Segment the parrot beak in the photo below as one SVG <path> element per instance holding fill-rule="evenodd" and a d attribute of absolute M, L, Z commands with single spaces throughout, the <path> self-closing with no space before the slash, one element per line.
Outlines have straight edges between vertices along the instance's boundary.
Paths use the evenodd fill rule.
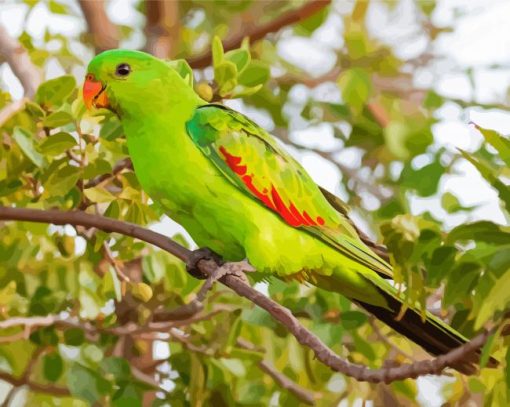
<path fill-rule="evenodd" d="M 108 99 L 105 90 L 107 85 L 103 85 L 102 82 L 96 80 L 92 74 L 87 74 L 83 87 L 83 98 L 86 106 L 89 111 L 92 107 L 99 108 L 108 108 L 110 107 Z"/>

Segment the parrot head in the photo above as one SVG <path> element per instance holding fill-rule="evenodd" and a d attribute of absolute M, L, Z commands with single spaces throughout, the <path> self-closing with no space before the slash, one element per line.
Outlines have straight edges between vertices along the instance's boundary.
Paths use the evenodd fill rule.
<path fill-rule="evenodd" d="M 87 108 L 107 108 L 121 115 L 136 106 L 142 107 L 148 104 L 147 98 L 152 99 L 150 104 L 153 108 L 156 102 L 165 98 L 162 89 L 169 89 L 167 83 L 174 83 L 173 88 L 180 84 L 180 77 L 166 62 L 141 51 L 115 49 L 103 52 L 92 59 L 88 66 L 83 88 L 83 98 Z"/>

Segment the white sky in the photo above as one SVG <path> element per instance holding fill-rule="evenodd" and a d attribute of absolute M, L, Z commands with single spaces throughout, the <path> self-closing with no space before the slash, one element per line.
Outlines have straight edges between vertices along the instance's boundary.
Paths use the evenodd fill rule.
<path fill-rule="evenodd" d="M 416 83 L 426 86 L 433 86 L 440 94 L 485 102 L 508 102 L 507 94 L 510 82 L 510 69 L 488 70 L 494 64 L 510 66 L 510 25 L 507 20 L 510 15 L 510 2 L 502 0 L 441 0 L 433 15 L 434 22 L 441 26 L 451 25 L 457 15 L 453 33 L 443 34 L 436 43 L 435 52 L 445 56 L 445 61 L 437 64 L 434 68 L 420 73 Z M 465 161 L 455 166 L 456 174 L 443 177 L 440 194 L 431 198 L 412 198 L 411 210 L 415 214 L 430 210 L 452 227 L 468 220 L 486 219 L 501 223 L 508 223 L 500 209 L 496 192 L 486 184 L 474 168 Z M 473 151 L 481 143 L 481 137 L 468 123 L 472 121 L 506 134 L 510 133 L 510 113 L 502 111 L 486 111 L 476 108 L 463 110 L 452 104 L 447 104 L 436 114 L 440 121 L 433 129 L 436 142 L 451 151 L 461 148 Z M 336 63 L 334 50 L 341 46 L 342 20 L 337 16 L 332 16 L 325 25 L 310 39 L 288 36 L 279 41 L 278 52 L 286 59 L 301 66 L 312 75 L 319 75 L 328 71 Z M 389 15 L 383 2 L 372 7 L 367 18 L 373 35 L 394 46 L 398 56 L 411 58 L 422 51 L 425 44 L 415 25 L 412 0 L 404 0 Z M 75 35 L 83 30 L 85 26 L 74 1 L 68 1 L 78 17 L 49 15 L 44 6 L 38 5 L 28 20 L 28 32 L 36 38 L 42 38 L 45 29 L 67 35 Z M 331 164 L 312 153 L 302 153 L 292 150 L 317 182 L 342 196 L 344 190 L 339 186 L 340 176 Z M 320 125 L 310 129 L 294 131 L 293 137 L 304 144 L 327 149 L 338 148 L 338 140 L 334 139 L 329 125 Z M 7 1 L 0 5 L 0 22 L 13 35 L 20 35 L 27 7 L 19 2 Z M 143 17 L 121 0 L 110 2 L 108 11 L 113 21 L 133 26 L 140 26 Z M 453 191 L 465 206 L 479 206 L 468 218 L 463 214 L 449 215 L 441 208 L 440 197 L 444 191 Z M 420 380 L 420 403 L 427 406 L 439 406 L 442 401 L 436 380 L 425 378 Z M 0 85 L 9 90 L 16 99 L 22 96 L 22 88 L 5 63 L 0 68 Z M 152 227 L 168 235 L 183 230 L 171 220 L 166 219 Z M 314 93 L 329 100 L 338 100 L 338 90 L 327 86 L 317 88 Z M 297 102 L 306 98 L 309 90 L 304 87 L 295 87 L 293 96 Z M 346 165 L 355 165 L 358 160 L 355 152 L 346 152 L 341 159 Z M 62 74 L 62 70 L 55 62 L 49 62 L 47 76 L 52 77 Z M 461 71 L 472 67 L 476 88 L 471 92 L 468 78 Z M 254 119 L 263 125 L 272 126 L 263 115 L 250 111 Z M 338 10 L 350 7 L 343 0 L 336 0 L 334 7 Z M 136 35 L 131 43 L 123 46 L 137 46 L 142 37 Z M 91 57 L 84 48 L 79 48 L 84 60 Z M 159 343 L 158 353 L 165 354 L 166 348 Z M 237 108 L 243 109 L 243 103 L 233 102 Z M 292 129 L 299 129 L 300 123 L 291 124 Z M 74 73 L 82 76 L 83 69 Z"/>

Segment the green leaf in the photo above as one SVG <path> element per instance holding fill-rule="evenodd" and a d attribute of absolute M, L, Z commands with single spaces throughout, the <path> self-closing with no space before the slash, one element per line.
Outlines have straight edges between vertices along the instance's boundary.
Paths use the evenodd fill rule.
<path fill-rule="evenodd" d="M 192 372 L 191 379 L 189 384 L 190 398 L 190 404 L 193 406 L 198 406 L 203 405 L 205 388 L 205 384 L 206 376 L 204 366 L 202 362 L 195 352 L 190 354 L 191 362 L 191 368 Z"/>
<path fill-rule="evenodd" d="M 128 384 L 118 390 L 114 395 L 112 399 L 112 407 L 142 407 L 142 397 L 139 390 L 132 384 Z M 153 405 L 157 405 L 155 402 Z"/>
<path fill-rule="evenodd" d="M 23 182 L 18 179 L 6 179 L 1 181 L 0 182 L 0 197 L 5 196 L 7 196 L 21 188 L 23 186 Z"/>
<path fill-rule="evenodd" d="M 80 177 L 81 173 L 80 168 L 71 166 L 66 166 L 53 173 L 52 173 L 44 185 L 45 191 L 51 196 L 64 196 L 77 182 Z"/>
<path fill-rule="evenodd" d="M 257 307 L 254 307 L 250 309 L 244 309 L 242 313 L 241 318 L 245 321 L 251 324 L 261 326 L 265 326 L 274 329 L 278 326 L 277 325 L 273 318 L 265 311 Z"/>
<path fill-rule="evenodd" d="M 424 107 L 431 109 L 436 109 L 440 107 L 444 104 L 444 98 L 435 92 L 431 90 L 432 91 L 428 91 L 423 102 Z"/>
<path fill-rule="evenodd" d="M 76 88 L 76 81 L 72 75 L 65 75 L 60 77 L 46 81 L 40 85 L 35 95 L 35 101 L 41 105 L 48 108 L 53 107 L 57 107 L 63 104 Z"/>
<path fill-rule="evenodd" d="M 120 214 L 120 210 L 119 203 L 116 201 L 112 201 L 106 210 L 104 214 L 104 216 L 116 219 L 118 219 Z"/>
<path fill-rule="evenodd" d="M 214 67 L 214 74 L 215 80 L 219 87 L 219 94 L 222 96 L 227 96 L 230 91 L 232 91 L 237 84 L 237 70 L 236 65 L 232 62 L 228 61 L 224 61 Z"/>
<path fill-rule="evenodd" d="M 44 118 L 43 121 L 43 126 L 50 128 L 60 127 L 73 121 L 73 117 L 68 113 L 64 111 L 58 111 L 53 113 L 52 113 Z"/>
<path fill-rule="evenodd" d="M 447 239 L 447 243 L 452 244 L 458 241 L 466 241 L 471 240 L 485 242 L 492 244 L 496 244 L 503 245 L 510 244 L 510 232 L 508 228 L 493 223 L 488 221 L 480 221 L 472 223 L 460 225 L 452 230 L 448 235 Z"/>
<path fill-rule="evenodd" d="M 88 188 L 83 191 L 85 196 L 91 201 L 97 203 L 107 203 L 111 202 L 117 198 L 103 187 L 98 186 L 96 187 Z"/>
<path fill-rule="evenodd" d="M 396 392 L 401 394 L 411 400 L 415 400 L 418 393 L 417 385 L 415 380 L 407 379 L 409 380 L 394 381 L 396 382 L 391 383 L 391 386 Z"/>
<path fill-rule="evenodd" d="M 71 328 L 64 331 L 64 341 L 66 345 L 75 346 L 79 346 L 84 342 L 85 338 L 84 331 L 78 328 Z"/>
<path fill-rule="evenodd" d="M 177 71 L 182 78 L 192 87 L 193 85 L 194 78 L 192 69 L 186 60 L 182 59 L 176 59 L 178 60 L 169 61 L 168 63 L 173 69 Z"/>
<path fill-rule="evenodd" d="M 252 95 L 258 92 L 263 86 L 262 84 L 252 87 L 250 87 L 236 86 L 233 91 L 231 97 L 235 97 L 236 98 L 248 96 Z"/>
<path fill-rule="evenodd" d="M 111 164 L 107 160 L 101 159 L 96 159 L 85 167 L 83 175 L 83 178 L 90 179 L 103 174 L 108 174 L 112 172 L 112 168 Z"/>
<path fill-rule="evenodd" d="M 55 382 L 59 379 L 63 372 L 64 367 L 62 358 L 58 352 L 52 352 L 43 356 L 43 372 L 44 376 L 48 381 Z"/>
<path fill-rule="evenodd" d="M 360 68 L 352 68 L 343 72 L 338 78 L 338 82 L 342 95 L 343 100 L 357 113 L 361 113 L 362 108 L 367 101 L 372 91 L 372 85 L 369 73 L 365 70 Z"/>
<path fill-rule="evenodd" d="M 430 196 L 437 192 L 439 182 L 445 170 L 441 163 L 437 160 L 417 170 L 413 169 L 410 164 L 405 167 L 404 168 L 401 174 L 400 185 L 416 191 L 419 196 L 426 197 Z"/>
<path fill-rule="evenodd" d="M 341 314 L 340 318 L 341 324 L 346 330 L 353 330 L 358 328 L 365 324 L 368 320 L 366 314 L 358 311 L 348 311 Z"/>
<path fill-rule="evenodd" d="M 482 349 L 480 360 L 479 364 L 480 368 L 484 368 L 487 364 L 492 353 L 494 349 L 494 347 L 501 332 L 501 328 L 489 336 L 487 340 Z"/>
<path fill-rule="evenodd" d="M 121 302 L 122 296 L 121 284 L 117 275 L 113 267 L 109 267 L 107 272 L 104 277 L 103 292 L 106 297 L 114 299 Z"/>
<path fill-rule="evenodd" d="M 468 207 L 463 207 L 456 196 L 450 192 L 446 192 L 442 197 L 441 200 L 441 204 L 444 209 L 449 213 L 455 213 L 460 211 L 471 210 L 475 208 L 474 206 Z"/>
<path fill-rule="evenodd" d="M 486 129 L 482 128 L 475 124 L 476 127 L 481 133 L 487 142 L 493 146 L 497 150 L 499 154 L 501 159 L 505 162 L 506 165 L 510 167 L 510 140 L 504 137 L 494 130 Z"/>
<path fill-rule="evenodd" d="M 326 7 L 314 13 L 308 17 L 298 24 L 294 24 L 294 29 L 298 35 L 304 35 L 309 36 L 318 28 L 323 24 L 327 17 L 329 13 L 329 7 Z"/>
<path fill-rule="evenodd" d="M 510 302 L 510 269 L 495 281 L 486 298 L 477 313 L 475 321 L 475 329 L 481 328 L 485 322 L 491 318 L 497 311 L 501 311 L 506 309 Z"/>
<path fill-rule="evenodd" d="M 58 343 L 58 336 L 56 332 L 55 327 L 44 327 L 33 332 L 29 337 L 30 341 L 38 345 L 45 346 L 56 346 Z"/>
<path fill-rule="evenodd" d="M 130 367 L 128 363 L 125 359 L 118 357 L 107 357 L 100 362 L 100 367 L 105 373 L 110 374 L 114 376 L 116 383 L 129 380 L 131 377 L 131 371 Z"/>
<path fill-rule="evenodd" d="M 93 365 L 95 365 L 99 363 L 104 358 L 104 354 L 103 350 L 94 344 L 87 343 L 82 347 L 81 352 L 82 355 L 85 360 Z"/>
<path fill-rule="evenodd" d="M 28 112 L 34 117 L 39 119 L 45 116 L 45 113 L 43 109 L 37 104 L 33 102 L 29 101 L 27 101 L 25 106 Z"/>
<path fill-rule="evenodd" d="M 98 402 L 101 398 L 103 396 L 111 392 L 112 385 L 98 373 L 77 363 L 76 363 L 71 366 L 67 375 L 67 382 L 70 392 L 74 395 L 87 401 L 91 404 Z"/>
<path fill-rule="evenodd" d="M 265 63 L 260 61 L 252 61 L 240 74 L 238 78 L 239 84 L 250 87 L 261 85 L 265 83 L 269 80 L 270 76 L 270 70 L 269 66 Z"/>
<path fill-rule="evenodd" d="M 478 160 L 471 155 L 465 151 L 459 149 L 463 157 L 473 164 L 484 178 L 498 191 L 500 199 L 503 201 L 506 207 L 507 211 L 510 211 L 510 187 L 502 182 L 494 173 L 492 168 L 483 162 Z"/>
<path fill-rule="evenodd" d="M 453 304 L 458 301 L 462 301 L 475 287 L 481 273 L 481 270 L 479 265 L 475 263 L 460 263 L 449 272 L 443 300 L 445 304 Z"/>
<path fill-rule="evenodd" d="M 234 359 L 220 358 L 219 360 L 222 365 L 235 376 L 238 377 L 242 377 L 246 375 L 246 369 L 244 365 L 240 359 Z"/>
<path fill-rule="evenodd" d="M 45 160 L 43 156 L 37 151 L 35 147 L 33 138 L 31 134 L 23 128 L 19 127 L 14 127 L 13 137 L 22 151 L 36 166 L 40 168 L 45 165 Z"/>
<path fill-rule="evenodd" d="M 43 141 L 39 147 L 39 149 L 43 154 L 48 155 L 55 156 L 63 153 L 67 150 L 77 145 L 75 138 L 71 134 L 64 132 L 60 132 L 53 135 L 51 135 Z"/>
<path fill-rule="evenodd" d="M 248 50 L 242 49 L 238 49 L 229 51 L 225 55 L 225 59 L 232 62 L 236 65 L 237 72 L 240 73 L 247 67 L 251 60 L 250 53 Z"/>
<path fill-rule="evenodd" d="M 66 14 L 68 13 L 68 9 L 67 6 L 61 3 L 54 0 L 50 0 L 48 4 L 48 7 L 51 12 L 57 14 Z"/>
<path fill-rule="evenodd" d="M 212 44 L 212 48 L 213 66 L 215 67 L 218 65 L 223 62 L 224 52 L 222 43 L 219 37 L 215 36 L 213 39 Z"/>
<path fill-rule="evenodd" d="M 113 141 L 119 137 L 123 134 L 123 129 L 121 123 L 117 117 L 112 115 L 108 115 L 104 122 L 102 124 L 100 131 L 100 137 L 105 139 L 109 141 Z"/>
<path fill-rule="evenodd" d="M 4 287 L 0 289 L 0 307 L 5 307 L 10 305 L 11 301 L 13 301 L 13 300 L 16 295 L 17 289 L 17 285 L 16 281 L 9 281 Z"/>

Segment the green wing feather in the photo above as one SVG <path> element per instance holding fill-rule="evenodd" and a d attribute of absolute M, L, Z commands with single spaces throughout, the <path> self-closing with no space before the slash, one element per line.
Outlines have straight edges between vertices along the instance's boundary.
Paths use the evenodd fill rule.
<path fill-rule="evenodd" d="M 335 209 L 330 202 L 333 197 L 327 198 L 299 163 L 283 150 L 272 136 L 242 114 L 220 105 L 206 105 L 197 108 L 191 120 L 187 122 L 187 130 L 191 138 L 201 150 L 233 184 L 250 196 L 280 215 L 285 222 L 294 227 L 301 228 L 319 238 L 345 255 L 386 277 L 392 277 L 391 267 L 362 242 L 357 231 L 344 212 Z"/>

